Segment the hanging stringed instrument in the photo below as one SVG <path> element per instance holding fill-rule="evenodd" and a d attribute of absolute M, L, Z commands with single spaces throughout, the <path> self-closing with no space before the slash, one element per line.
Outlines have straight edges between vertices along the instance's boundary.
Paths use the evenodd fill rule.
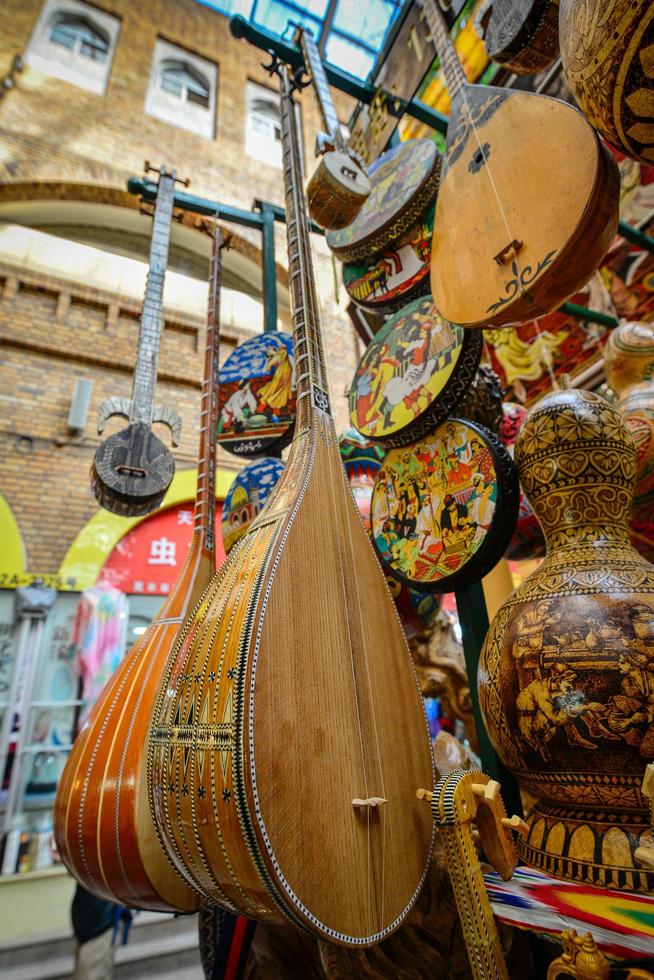
<path fill-rule="evenodd" d="M 608 249 L 618 227 L 619 174 L 615 161 L 580 112 L 560 100 L 521 91 L 468 84 L 437 0 L 422 0 L 446 79 L 452 105 L 444 161 L 436 209 L 432 247 L 431 286 L 436 305 L 443 317 L 462 326 L 489 327 L 516 324 L 550 313 L 588 281 Z"/>
<path fill-rule="evenodd" d="M 152 431 L 152 422 L 164 422 L 171 429 L 173 446 L 177 446 L 181 432 L 181 420 L 175 411 L 154 402 L 162 320 L 164 279 L 167 266 L 174 193 L 175 173 L 161 167 L 154 213 L 149 268 L 141 316 L 137 357 L 134 374 L 131 399 L 113 396 L 103 402 L 98 412 L 98 433 L 102 433 L 107 420 L 114 415 L 127 417 L 129 425 L 103 440 L 96 451 L 91 471 L 92 490 L 101 506 L 113 513 L 125 516 L 138 516 L 147 514 L 158 508 L 173 478 L 176 467 L 171 452 Z"/>
<path fill-rule="evenodd" d="M 315 155 L 321 157 L 319 165 L 307 184 L 307 194 L 309 214 L 320 227 L 327 229 L 339 229 L 349 225 L 359 212 L 370 193 L 371 185 L 360 157 L 349 147 L 343 135 L 333 102 L 323 63 L 312 33 L 305 28 L 299 26 L 295 40 L 301 47 L 306 70 L 313 81 L 318 108 L 326 132 L 317 135 Z"/>
<path fill-rule="evenodd" d="M 433 828 L 415 799 L 415 786 L 431 781 L 433 768 L 424 710 L 399 620 L 347 484 L 331 414 L 310 246 L 292 82 L 288 69 L 273 64 L 281 79 L 281 105 L 290 283 L 297 364 L 297 425 L 287 465 L 262 511 L 236 545 L 185 626 L 163 674 L 154 714 L 148 766 L 153 816 L 162 841 L 181 876 L 210 902 L 231 906 L 250 917 L 292 923 L 330 941 L 359 946 L 376 942 L 400 924 L 418 895 L 428 868 Z"/>
<path fill-rule="evenodd" d="M 559 52 L 558 0 L 484 0 L 476 15 L 475 29 L 484 42 L 489 57 L 516 74 L 527 75 L 544 70 L 555 60 Z"/>
<path fill-rule="evenodd" d="M 199 896 L 178 876 L 163 852 L 152 823 L 146 788 L 147 736 L 159 679 L 180 627 L 215 573 L 215 434 L 217 414 L 219 341 L 220 230 L 216 228 L 213 246 L 209 296 L 209 311 L 201 404 L 198 479 L 194 512 L 194 530 L 185 565 L 170 595 L 144 634 L 137 640 L 108 683 L 73 746 L 58 789 L 54 814 L 54 832 L 62 859 L 73 876 L 91 893 L 124 905 L 145 909 L 191 911 L 199 907 Z"/>

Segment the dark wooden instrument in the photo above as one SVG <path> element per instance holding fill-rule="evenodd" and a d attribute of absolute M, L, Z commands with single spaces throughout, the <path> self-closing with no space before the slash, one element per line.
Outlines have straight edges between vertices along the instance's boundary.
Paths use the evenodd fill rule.
<path fill-rule="evenodd" d="M 587 282 L 600 263 L 617 230 L 619 178 L 615 160 L 580 113 L 562 101 L 521 91 L 468 84 L 436 0 L 424 0 L 425 11 L 446 77 L 452 105 L 447 137 L 447 150 L 437 202 L 432 250 L 431 286 L 436 305 L 444 317 L 463 326 L 495 326 L 517 324 L 552 311 Z"/>
<path fill-rule="evenodd" d="M 399 310 L 411 301 L 429 292 L 429 278 L 431 263 L 431 249 L 435 204 L 432 203 L 417 224 L 412 228 L 396 243 L 370 259 L 354 263 L 346 263 L 343 267 L 343 283 L 348 294 L 358 306 L 373 313 L 391 314 Z"/>
<path fill-rule="evenodd" d="M 293 436 L 296 408 L 295 363 L 292 337 L 287 332 L 269 331 L 252 338 L 239 345 L 226 360 L 221 370 L 221 379 L 217 439 L 222 447 L 239 456 L 253 457 L 280 451 L 289 444 Z"/>
<path fill-rule="evenodd" d="M 163 674 L 154 715 L 149 765 L 152 811 L 162 841 L 181 876 L 211 902 L 233 907 L 250 917 L 292 922 L 327 940 L 357 946 L 373 943 L 399 925 L 416 899 L 427 872 L 434 828 L 415 800 L 415 787 L 431 781 L 432 761 L 423 706 L 399 620 L 346 481 L 331 415 L 312 263 L 291 75 L 279 66 L 289 265 L 298 379 L 296 432 L 287 465 L 261 513 L 236 545 L 186 625 Z"/>
<path fill-rule="evenodd" d="M 409 304 L 389 319 L 369 344 L 357 368 L 349 394 L 350 420 L 355 427 L 365 438 L 381 442 L 388 447 L 404 446 L 427 434 L 453 413 L 469 392 L 478 370 L 483 342 L 481 331 L 465 330 L 439 316 L 432 297 L 428 295 Z"/>
<path fill-rule="evenodd" d="M 194 531 L 185 565 L 170 595 L 144 634 L 136 641 L 105 688 L 73 746 L 58 789 L 54 815 L 54 832 L 62 859 L 73 876 L 92 893 L 128 906 L 150 909 L 192 911 L 200 905 L 198 896 L 176 873 L 162 849 L 153 826 L 147 795 L 147 737 L 160 676 L 182 623 L 196 605 L 215 572 L 214 538 L 215 506 L 215 434 L 217 414 L 219 342 L 220 229 L 216 228 L 213 250 L 201 415 L 197 489 L 194 512 Z"/>
<path fill-rule="evenodd" d="M 510 456 L 497 437 L 488 429 L 464 419 L 451 418 L 431 434 L 405 448 L 388 450 L 377 477 L 372 502 L 372 537 L 381 559 L 393 576 L 413 588 L 437 592 L 450 591 L 477 581 L 490 571 L 503 555 L 514 531 L 518 511 L 519 487 L 516 469 Z"/>
<path fill-rule="evenodd" d="M 181 431 L 181 419 L 174 411 L 154 403 L 162 318 L 164 280 L 168 256 L 175 176 L 161 167 L 155 206 L 149 268 L 141 317 L 138 346 L 131 400 L 115 396 L 104 401 L 99 409 L 98 430 L 101 434 L 108 418 L 116 414 L 129 418 L 128 426 L 102 441 L 96 451 L 91 472 L 92 489 L 98 501 L 105 509 L 123 516 L 135 516 L 148 514 L 159 506 L 173 478 L 175 465 L 171 452 L 152 431 L 152 423 L 157 420 L 170 426 L 175 446 Z"/>
<path fill-rule="evenodd" d="M 559 18 L 561 57 L 566 79 L 575 98 L 594 128 L 622 153 L 648 166 L 654 165 L 654 35 L 654 5 L 648 0 L 561 0 Z"/>
<path fill-rule="evenodd" d="M 307 196 L 310 217 L 321 227 L 328 229 L 339 229 L 349 225 L 356 216 L 370 193 L 371 186 L 360 156 L 349 148 L 343 135 L 333 102 L 321 57 L 311 32 L 302 26 L 297 32 L 296 40 L 300 45 L 303 55 L 306 69 L 313 81 L 318 107 L 326 132 L 318 134 L 316 141 L 316 156 L 320 156 L 320 163 L 307 185 Z"/>
<path fill-rule="evenodd" d="M 514 73 L 520 75 L 527 75 L 544 70 L 555 60 L 559 53 L 558 0 L 485 0 L 477 12 L 475 26 L 485 45 L 489 57 Z"/>
<path fill-rule="evenodd" d="M 346 228 L 327 232 L 326 241 L 331 250 L 343 261 L 368 261 L 372 256 L 402 239 L 421 219 L 426 209 L 434 200 L 438 192 L 441 169 L 441 156 L 434 142 L 426 139 L 414 139 L 405 141 L 383 153 L 369 168 L 371 192 L 356 218 Z"/>

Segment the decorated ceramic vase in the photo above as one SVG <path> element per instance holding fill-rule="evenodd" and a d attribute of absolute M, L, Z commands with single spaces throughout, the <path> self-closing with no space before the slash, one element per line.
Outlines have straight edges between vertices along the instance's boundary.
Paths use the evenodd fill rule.
<path fill-rule="evenodd" d="M 633 438 L 637 453 L 637 469 L 631 520 L 632 528 L 632 542 L 648 560 L 654 559 L 654 526 L 651 519 L 654 512 L 654 325 L 647 323 L 624 323 L 614 329 L 608 339 L 604 354 L 607 379 L 610 386 L 618 397 L 617 406 Z"/>
<path fill-rule="evenodd" d="M 518 517 L 514 533 L 506 553 L 506 558 L 515 561 L 542 557 L 545 553 L 545 539 L 537 518 L 524 492 L 521 487 Z M 502 405 L 503 413 L 503 419 L 499 434 L 502 442 L 513 457 L 516 438 L 521 426 L 527 414 L 527 410 L 522 406 L 514 403 L 507 402 Z"/>
<path fill-rule="evenodd" d="M 592 125 L 602 136 L 626 155 L 648 165 L 654 164 L 654 90 L 652 86 L 654 70 L 654 4 L 648 0 L 561 0 L 559 12 L 560 54 L 567 81 L 574 97 Z"/>
<path fill-rule="evenodd" d="M 521 428 L 514 451 L 522 484 L 545 533 L 548 554 L 540 567 L 507 600 L 493 620 L 481 654 L 478 683 L 486 726 L 499 754 L 524 787 L 536 797 L 527 835 L 518 842 L 524 862 L 558 877 L 620 889 L 647 891 L 654 887 L 654 873 L 635 862 L 634 853 L 639 844 L 654 846 L 647 805 L 640 788 L 647 763 L 654 759 L 654 568 L 630 545 L 628 524 L 636 467 L 635 448 L 619 412 L 594 393 L 570 389 L 547 395 L 532 409 Z"/>
<path fill-rule="evenodd" d="M 371 500 L 376 477 L 384 456 L 384 448 L 367 440 L 354 428 L 349 428 L 339 435 L 339 446 L 345 470 L 358 508 L 367 531 L 371 535 Z M 387 568 L 383 566 L 388 586 L 395 603 L 406 638 L 409 640 L 430 626 L 440 606 L 439 598 L 408 587 L 393 577 Z"/>

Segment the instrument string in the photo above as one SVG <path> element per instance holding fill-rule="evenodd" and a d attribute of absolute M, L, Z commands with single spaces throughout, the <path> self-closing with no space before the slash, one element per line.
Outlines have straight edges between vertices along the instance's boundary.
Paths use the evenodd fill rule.
<path fill-rule="evenodd" d="M 309 229 L 302 183 L 297 134 L 295 123 L 295 107 L 289 70 L 283 66 L 280 71 L 282 86 L 282 119 L 286 121 L 285 129 L 289 136 L 284 151 L 286 159 L 287 193 L 292 203 L 289 216 L 289 245 L 293 239 L 299 272 L 298 279 L 300 309 L 295 311 L 295 321 L 298 331 L 303 330 L 307 352 L 313 347 L 313 356 L 309 358 L 309 385 L 315 385 L 318 376 L 322 390 L 327 391 L 323 353 L 316 321 L 317 306 L 310 247 L 309 242 Z M 370 796 L 353 645 L 348 612 L 347 594 L 343 558 L 340 543 L 337 538 L 337 549 L 341 588 L 346 616 L 356 715 L 366 798 Z M 366 838 L 367 842 L 367 880 L 368 888 L 367 911 L 369 932 L 371 919 L 371 851 L 370 826 L 368 814 Z M 338 513 L 332 463 L 332 452 L 327 452 L 332 512 L 336 518 Z M 328 415 L 317 415 L 315 408 L 309 410 L 309 417 L 316 429 L 325 424 Z M 335 430 L 329 418 L 327 441 L 336 442 Z M 311 387 L 301 394 L 308 394 L 311 401 Z"/>
<path fill-rule="evenodd" d="M 359 629 L 362 643 L 376 751 L 379 768 L 381 791 L 381 796 L 386 800 L 386 795 L 381 746 L 368 653 L 367 632 L 365 628 L 360 604 L 356 595 L 354 599 L 359 622 Z M 386 805 L 380 807 L 380 818 L 383 824 L 382 841 L 382 855 L 380 916 L 383 924 L 385 877 L 385 860 L 387 820 L 386 815 Z M 321 298 L 316 289 L 315 278 L 311 277 L 309 284 L 313 297 L 314 309 L 319 312 L 322 322 L 324 322 L 324 312 Z M 354 569 L 354 545 L 349 520 L 346 519 L 347 534 L 350 560 Z M 317 333 L 316 339 L 320 349 L 322 364 L 325 366 L 323 337 Z M 313 261 L 313 267 L 317 265 L 315 248 L 309 234 L 307 238 Z M 340 459 L 334 458 L 333 462 L 338 468 L 337 479 L 344 480 Z M 330 477 L 333 483 L 332 458 L 334 454 L 330 453 Z M 368 829 L 370 824 L 370 805 L 367 809 Z M 323 378 L 325 386 L 327 390 L 327 379 Z M 369 840 L 371 846 L 370 833 Z"/>

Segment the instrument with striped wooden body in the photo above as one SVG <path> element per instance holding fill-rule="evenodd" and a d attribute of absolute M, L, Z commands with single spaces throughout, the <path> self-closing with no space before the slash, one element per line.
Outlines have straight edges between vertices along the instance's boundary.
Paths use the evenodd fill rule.
<path fill-rule="evenodd" d="M 559 51 L 558 0 L 485 0 L 476 12 L 475 29 L 483 40 L 489 57 L 517 75 L 526 75 L 545 70 L 556 58 Z"/>
<path fill-rule="evenodd" d="M 147 735 L 159 679 L 181 624 L 197 603 L 215 571 L 214 545 L 215 497 L 215 438 L 218 392 L 220 235 L 217 228 L 213 249 L 206 351 L 201 408 L 201 421 L 194 531 L 185 565 L 169 597 L 143 636 L 139 638 L 109 681 L 74 744 L 57 792 L 54 817 L 55 838 L 64 863 L 76 879 L 92 893 L 128 906 L 150 909 L 192 911 L 199 907 L 199 897 L 176 873 L 162 850 L 152 823 L 146 792 Z"/>
<path fill-rule="evenodd" d="M 92 489 L 98 501 L 105 509 L 122 516 L 138 516 L 150 513 L 159 506 L 175 472 L 175 464 L 171 452 L 152 431 L 152 422 L 164 422 L 171 429 L 173 445 L 177 445 L 181 430 L 181 420 L 175 411 L 154 403 L 162 320 L 164 280 L 168 257 L 175 174 L 161 166 L 154 215 L 149 268 L 139 330 L 138 350 L 131 399 L 115 396 L 108 398 L 101 404 L 98 415 L 98 432 L 102 433 L 107 419 L 116 415 L 128 418 L 128 426 L 103 440 L 96 451 L 91 471 Z"/>
<path fill-rule="evenodd" d="M 307 71 L 312 78 L 318 107 L 326 132 L 318 135 L 316 139 L 316 156 L 320 156 L 320 163 L 307 185 L 307 195 L 309 214 L 318 225 L 326 229 L 338 229 L 349 225 L 359 212 L 370 193 L 371 185 L 359 155 L 349 148 L 343 135 L 333 102 L 321 57 L 311 32 L 305 28 L 300 27 L 297 32 L 296 40 L 301 47 Z"/>
<path fill-rule="evenodd" d="M 424 711 L 400 623 L 346 481 L 331 415 L 310 250 L 292 81 L 287 69 L 279 66 L 289 262 L 297 373 L 297 423 L 289 460 L 263 510 L 237 543 L 187 624 L 164 671 L 154 715 L 149 766 L 152 811 L 159 834 L 181 875 L 207 899 L 255 918 L 289 921 L 331 941 L 360 946 L 375 942 L 399 925 L 417 897 L 428 870 L 433 826 L 415 800 L 415 785 L 431 781 L 432 761 Z"/>
<path fill-rule="evenodd" d="M 578 111 L 562 101 L 526 92 L 469 84 L 457 57 L 451 36 L 435 0 L 421 0 L 444 70 L 452 105 L 447 137 L 447 148 L 435 212 L 431 275 L 432 295 L 442 316 L 464 327 L 488 327 L 518 324 L 548 314 L 581 288 L 594 273 L 618 229 L 619 177 L 616 162 Z"/>

